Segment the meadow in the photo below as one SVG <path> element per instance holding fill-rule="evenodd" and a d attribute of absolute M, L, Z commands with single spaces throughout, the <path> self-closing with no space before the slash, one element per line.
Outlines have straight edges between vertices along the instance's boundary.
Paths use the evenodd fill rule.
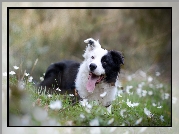
<path fill-rule="evenodd" d="M 142 126 L 141 131 L 145 131 L 147 126 L 162 126 L 171 127 L 172 123 L 171 102 L 172 99 L 171 94 L 171 20 L 171 9 L 81 9 L 78 10 L 74 9 L 70 10 L 54 9 L 9 9 L 9 65 L 8 72 L 3 72 L 3 77 L 9 76 L 7 80 L 9 88 L 8 93 L 9 110 L 8 121 L 10 126 L 122 126 Z M 103 48 L 110 50 L 117 50 L 122 52 L 125 57 L 125 64 L 120 75 L 120 84 L 118 88 L 118 93 L 115 100 L 112 104 L 111 114 L 108 114 L 106 108 L 98 105 L 94 102 L 88 102 L 84 100 L 79 102 L 72 102 L 76 97 L 72 94 L 45 94 L 45 91 L 41 91 L 36 88 L 36 84 L 42 80 L 46 69 L 52 63 L 65 59 L 69 59 L 81 62 L 83 53 L 85 48 L 84 40 L 90 37 L 100 40 Z M 108 131 L 102 128 L 101 133 L 108 133 L 118 131 L 113 127 Z M 169 131 L 159 131 L 166 134 Z"/>
<path fill-rule="evenodd" d="M 171 126 L 171 85 L 164 83 L 160 80 L 161 75 L 159 71 L 154 74 L 148 74 L 141 70 L 139 70 L 132 74 L 126 74 L 121 77 L 121 82 L 118 88 L 118 93 L 116 99 L 112 104 L 111 114 L 108 113 L 105 107 L 99 105 L 94 102 L 89 102 L 85 100 L 73 101 L 76 97 L 72 94 L 45 94 L 45 90 L 40 93 L 40 89 L 37 89 L 36 85 L 33 81 L 33 76 L 26 72 L 20 75 L 19 72 L 22 72 L 18 66 L 13 66 L 14 70 L 9 72 L 9 88 L 10 86 L 9 95 L 9 125 L 12 126 L 167 126 Z M 43 80 L 43 73 L 40 79 Z M 8 74 L 5 72 L 4 76 Z M 60 90 L 59 88 L 55 90 Z"/>

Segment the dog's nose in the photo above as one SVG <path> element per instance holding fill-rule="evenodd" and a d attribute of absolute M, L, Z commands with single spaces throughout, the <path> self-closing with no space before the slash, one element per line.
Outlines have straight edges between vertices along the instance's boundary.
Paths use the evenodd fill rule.
<path fill-rule="evenodd" d="M 97 65 L 93 63 L 92 62 L 89 66 L 91 71 L 94 71 L 97 67 Z"/>

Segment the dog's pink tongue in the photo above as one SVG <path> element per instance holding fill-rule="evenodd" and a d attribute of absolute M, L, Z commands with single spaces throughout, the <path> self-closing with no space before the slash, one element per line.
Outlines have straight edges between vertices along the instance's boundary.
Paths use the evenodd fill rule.
<path fill-rule="evenodd" d="M 88 81 L 86 87 L 88 92 L 93 92 L 94 88 L 95 90 L 95 85 L 99 77 L 100 76 L 90 75 L 89 74 Z"/>

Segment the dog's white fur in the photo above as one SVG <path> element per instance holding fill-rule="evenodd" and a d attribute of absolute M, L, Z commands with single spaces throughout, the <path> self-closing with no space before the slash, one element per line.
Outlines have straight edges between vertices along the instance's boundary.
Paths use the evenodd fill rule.
<path fill-rule="evenodd" d="M 84 60 L 80 66 L 79 71 L 77 75 L 76 82 L 76 88 L 81 98 L 84 98 L 89 100 L 90 101 L 94 101 L 94 100 L 98 102 L 104 106 L 109 106 L 111 103 L 115 98 L 117 91 L 117 85 L 118 81 L 116 79 L 115 85 L 110 84 L 102 81 L 101 83 L 97 84 L 93 92 L 88 92 L 86 88 L 86 83 L 87 85 L 88 78 L 90 71 L 89 66 L 91 63 L 95 63 L 97 66 L 97 67 L 94 72 L 94 74 L 98 75 L 105 74 L 105 71 L 102 66 L 101 59 L 104 55 L 106 55 L 108 51 L 100 47 L 102 46 L 99 43 L 99 41 L 95 41 L 94 39 L 90 38 L 86 40 L 83 42 L 88 43 L 88 46 L 87 45 L 84 55 L 83 53 Z M 91 44 L 89 43 L 90 39 L 91 40 L 95 43 Z M 93 55 L 94 59 L 90 57 L 92 57 Z"/>

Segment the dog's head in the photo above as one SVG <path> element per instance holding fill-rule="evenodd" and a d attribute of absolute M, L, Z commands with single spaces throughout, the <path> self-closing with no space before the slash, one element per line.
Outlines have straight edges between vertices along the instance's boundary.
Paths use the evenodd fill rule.
<path fill-rule="evenodd" d="M 96 84 L 100 82 L 105 79 L 105 81 L 109 83 L 111 82 L 115 82 L 118 74 L 120 70 L 120 65 L 123 64 L 124 64 L 124 58 L 120 52 L 116 51 L 108 51 L 102 48 L 98 40 L 96 42 L 94 39 L 90 38 L 86 40 L 83 42 L 88 43 L 85 52 L 83 56 L 85 58 L 85 62 L 87 66 L 89 73 L 88 81 L 87 86 L 87 90 L 90 91 L 90 92 L 94 90 Z"/>
<path fill-rule="evenodd" d="M 105 74 L 105 71 L 101 63 L 101 57 L 107 54 L 108 51 L 100 47 L 102 46 L 100 45 L 98 39 L 96 42 L 94 39 L 90 38 L 84 41 L 86 43 L 88 43 L 88 44 L 86 48 L 85 52 L 83 56 L 84 57 L 87 64 L 87 65 L 89 72 L 93 73 L 94 74 L 99 76 L 100 75 Z"/>

